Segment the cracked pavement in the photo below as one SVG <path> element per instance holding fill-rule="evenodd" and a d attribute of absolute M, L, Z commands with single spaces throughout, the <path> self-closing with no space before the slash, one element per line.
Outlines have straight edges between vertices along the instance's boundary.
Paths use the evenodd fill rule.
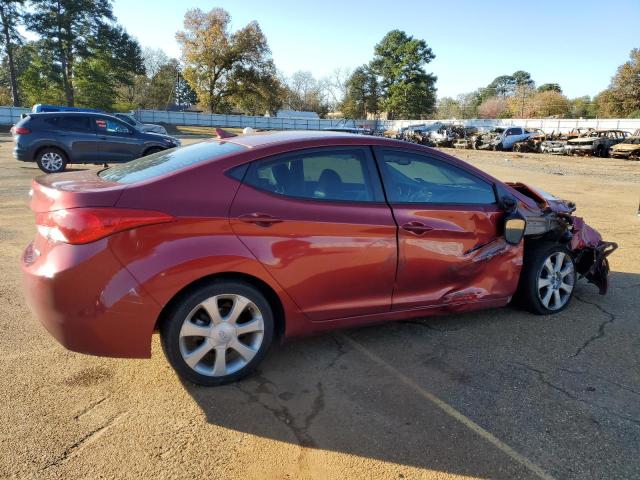
<path fill-rule="evenodd" d="M 155 337 L 152 360 L 103 359 L 67 352 L 54 341 L 30 314 L 23 301 L 19 278 L 19 255 L 33 235 L 33 218 L 26 205 L 30 179 L 39 171 L 10 158 L 11 138 L 0 134 L 0 333 L 0 478 L 69 479 L 211 478 L 290 479 L 365 478 L 369 479 L 534 478 L 541 476 L 469 426 L 476 425 L 553 478 L 640 478 L 640 238 L 640 218 L 636 215 L 640 193 L 640 162 L 477 151 L 452 152 L 504 180 L 522 180 L 578 203 L 578 214 L 621 247 L 611 256 L 611 286 L 608 296 L 599 296 L 595 287 L 580 281 L 572 306 L 556 316 L 539 317 L 511 308 L 399 322 L 296 340 L 273 348 L 256 375 L 238 384 L 209 389 L 181 383 L 169 368 Z M 431 397 L 448 405 L 443 410 Z"/>

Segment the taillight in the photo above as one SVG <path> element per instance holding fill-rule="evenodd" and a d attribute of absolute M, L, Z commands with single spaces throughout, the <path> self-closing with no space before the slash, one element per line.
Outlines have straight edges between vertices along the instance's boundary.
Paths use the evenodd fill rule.
<path fill-rule="evenodd" d="M 149 225 L 170 222 L 175 218 L 162 212 L 130 209 L 104 208 L 74 208 L 36 214 L 36 224 L 41 234 L 54 241 L 72 244 L 86 244 L 122 231 Z"/>
<path fill-rule="evenodd" d="M 29 129 L 25 127 L 13 127 L 13 132 L 16 136 L 18 134 L 22 135 L 31 133 L 30 129 Z"/>

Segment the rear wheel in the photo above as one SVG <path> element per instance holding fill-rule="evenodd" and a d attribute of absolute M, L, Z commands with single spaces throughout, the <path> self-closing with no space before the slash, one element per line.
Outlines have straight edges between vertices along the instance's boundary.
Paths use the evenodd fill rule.
<path fill-rule="evenodd" d="M 529 246 L 525 252 L 524 262 L 519 289 L 519 297 L 522 304 L 527 310 L 540 315 L 557 313 L 563 310 L 568 306 L 573 295 L 576 282 L 576 273 L 574 261 L 570 251 L 564 246 L 556 243 L 543 242 Z"/>
<path fill-rule="evenodd" d="M 44 173 L 56 173 L 64 171 L 66 169 L 67 159 L 66 155 L 60 150 L 56 148 L 46 148 L 39 151 L 36 160 L 38 166 Z"/>
<path fill-rule="evenodd" d="M 196 290 L 183 298 L 167 316 L 160 329 L 163 350 L 168 360 L 180 377 L 194 383 L 207 386 L 219 385 L 239 380 L 252 372 L 265 356 L 273 338 L 274 324 L 272 309 L 263 295 L 251 285 L 241 282 L 226 281 L 216 282 Z"/>

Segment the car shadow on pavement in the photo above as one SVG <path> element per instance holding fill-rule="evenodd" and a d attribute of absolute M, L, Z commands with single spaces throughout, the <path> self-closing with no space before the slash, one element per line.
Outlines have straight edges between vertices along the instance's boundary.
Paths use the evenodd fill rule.
<path fill-rule="evenodd" d="M 292 341 L 272 349 L 257 373 L 241 382 L 217 388 L 204 388 L 185 383 L 185 388 L 204 412 L 209 423 L 257 436 L 285 442 L 305 448 L 358 456 L 409 467 L 483 478 L 527 478 L 535 476 L 533 472 L 426 398 L 420 395 L 398 376 L 399 372 L 477 423 L 526 457 L 530 434 L 539 435 L 544 459 L 554 458 L 554 451 L 545 451 L 545 433 L 539 432 L 538 415 L 547 426 L 555 421 L 547 402 L 573 402 L 577 411 L 584 408 L 581 391 L 562 393 L 541 375 L 558 349 L 564 359 L 552 368 L 582 368 L 579 362 L 589 358 L 589 351 L 580 353 L 579 348 L 608 324 L 608 305 L 640 283 L 640 274 L 615 273 L 609 296 L 599 297 L 596 289 L 581 282 L 574 305 L 555 317 L 538 317 L 511 307 L 474 313 L 399 322 Z M 602 426 L 590 421 L 585 425 L 573 419 L 582 434 L 592 427 L 594 436 L 603 435 Z M 353 345 L 355 341 L 383 361 L 390 369 L 373 360 Z M 573 454 L 578 458 L 589 453 L 575 449 L 562 459 L 565 464 Z M 596 348 L 606 348 L 606 339 L 596 339 Z M 572 436 L 571 427 L 565 427 L 567 437 Z"/>

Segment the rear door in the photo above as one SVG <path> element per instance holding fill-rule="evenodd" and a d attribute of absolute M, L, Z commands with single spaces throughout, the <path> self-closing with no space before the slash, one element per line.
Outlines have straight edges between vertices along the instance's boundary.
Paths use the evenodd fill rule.
<path fill-rule="evenodd" d="M 141 156 L 143 147 L 142 142 L 137 136 L 135 130 L 123 122 L 114 118 L 104 117 L 94 117 L 98 137 L 101 160 L 107 163 L 111 163 L 126 162 Z"/>
<path fill-rule="evenodd" d="M 48 117 L 44 119 L 45 123 L 50 127 L 54 129 L 59 141 L 64 144 L 71 153 L 70 163 L 76 162 L 80 163 L 98 161 L 99 153 L 97 136 L 89 117 L 86 115 L 77 114 L 79 115 L 64 115 Z"/>
<path fill-rule="evenodd" d="M 233 230 L 309 318 L 316 321 L 379 313 L 390 310 L 393 285 L 397 267 L 396 227 L 390 208 L 384 201 L 379 177 L 369 147 L 329 147 L 321 149 L 304 150 L 253 162 L 247 172 L 230 210 L 230 219 Z"/>
<path fill-rule="evenodd" d="M 379 164 L 386 194 L 399 227 L 398 234 L 399 264 L 392 308 L 399 310 L 418 307 L 461 304 L 482 300 L 501 299 L 512 295 L 516 288 L 522 259 L 520 246 L 515 247 L 507 244 L 502 235 L 503 212 L 499 209 L 492 184 L 470 172 L 441 158 L 414 151 L 376 148 L 375 154 Z"/>

